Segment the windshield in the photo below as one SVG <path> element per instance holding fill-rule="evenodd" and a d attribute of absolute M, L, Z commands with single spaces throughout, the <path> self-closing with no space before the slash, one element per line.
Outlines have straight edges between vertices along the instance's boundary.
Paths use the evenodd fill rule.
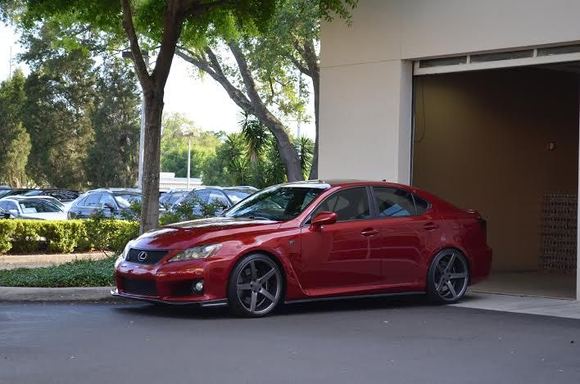
<path fill-rule="evenodd" d="M 311 202 L 326 189 L 326 187 L 314 186 L 306 186 L 277 186 L 266 189 L 251 196 L 239 204 L 230 209 L 224 216 L 234 218 L 245 217 L 257 219 L 280 221 L 290 220 L 295 218 L 306 209 Z"/>
<path fill-rule="evenodd" d="M 37 196 L 42 194 L 44 192 L 40 190 L 32 190 L 23 194 L 25 196 Z"/>
<path fill-rule="evenodd" d="M 23 213 L 41 213 L 58 212 L 62 212 L 62 209 L 50 202 L 41 200 L 19 200 L 18 203 Z"/>

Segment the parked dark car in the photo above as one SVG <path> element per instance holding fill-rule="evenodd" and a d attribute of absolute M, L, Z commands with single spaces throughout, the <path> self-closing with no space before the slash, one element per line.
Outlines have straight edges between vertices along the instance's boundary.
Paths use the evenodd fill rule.
<path fill-rule="evenodd" d="M 141 203 L 142 195 L 140 191 L 132 189 L 111 188 L 103 189 L 89 190 L 74 201 L 68 211 L 68 216 L 70 219 L 83 218 L 88 218 L 96 214 L 101 214 L 106 217 L 115 218 L 123 218 L 124 212 L 131 214 L 131 204 L 135 202 Z"/>
<path fill-rule="evenodd" d="M 18 195 L 22 195 L 32 190 L 33 189 L 27 188 L 8 188 L 6 189 L 0 189 L 0 198 L 5 197 Z"/>
<path fill-rule="evenodd" d="M 461 299 L 469 286 L 487 277 L 491 268 L 492 250 L 487 246 L 485 221 L 477 211 L 460 209 L 428 192 L 409 186 L 385 182 L 343 181 L 338 180 L 289 183 L 264 189 L 232 208 L 222 217 L 196 220 L 172 224 L 142 235 L 129 243 L 115 264 L 116 289 L 113 294 L 139 300 L 176 304 L 227 305 L 235 314 L 254 317 L 268 315 L 281 303 L 358 296 L 426 293 L 436 303 L 452 303 Z"/>
<path fill-rule="evenodd" d="M 177 189 L 174 189 L 164 192 L 161 195 L 159 199 L 160 206 L 164 207 L 164 208 L 168 209 L 180 199 L 185 196 L 190 192 L 189 190 Z"/>
<path fill-rule="evenodd" d="M 184 196 L 174 203 L 171 209 L 173 211 L 177 210 L 181 206 L 187 204 L 192 204 L 193 213 L 197 215 L 201 215 L 203 210 L 201 204 L 209 205 L 210 204 L 216 205 L 219 207 L 214 214 L 218 215 L 235 204 L 227 195 L 222 187 L 210 186 L 202 186 L 194 189 L 189 192 Z"/>
<path fill-rule="evenodd" d="M 51 188 L 46 188 L 42 189 L 36 189 L 30 190 L 22 194 L 25 196 L 48 196 L 53 197 L 62 202 L 71 202 L 78 198 L 80 195 L 79 191 L 65 189 Z"/>

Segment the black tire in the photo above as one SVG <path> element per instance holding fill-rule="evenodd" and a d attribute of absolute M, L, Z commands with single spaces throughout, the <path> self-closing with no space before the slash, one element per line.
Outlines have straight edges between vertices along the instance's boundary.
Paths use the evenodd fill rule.
<path fill-rule="evenodd" d="M 232 271 L 229 279 L 228 290 L 228 302 L 230 310 L 236 315 L 246 317 L 261 317 L 270 314 L 278 305 L 282 299 L 283 295 L 284 285 L 283 277 L 280 269 L 276 262 L 266 255 L 260 254 L 251 254 L 239 261 Z"/>
<path fill-rule="evenodd" d="M 429 268 L 427 279 L 427 292 L 429 297 L 432 302 L 440 304 L 454 303 L 461 299 L 466 293 L 469 283 L 470 276 L 468 263 L 464 255 L 456 249 L 445 249 L 437 253 L 433 259 Z"/>

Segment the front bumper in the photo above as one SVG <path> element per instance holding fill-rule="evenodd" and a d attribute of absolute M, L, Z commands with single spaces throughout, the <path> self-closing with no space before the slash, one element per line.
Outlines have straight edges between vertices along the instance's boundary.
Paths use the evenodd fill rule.
<path fill-rule="evenodd" d="M 120 297 L 133 300 L 152 303 L 157 303 L 175 305 L 198 305 L 202 307 L 208 307 L 227 306 L 228 304 L 227 299 L 215 300 L 202 301 L 196 300 L 191 301 L 183 300 L 175 300 L 170 298 L 164 299 L 159 299 L 148 296 L 136 295 L 120 292 L 117 288 L 111 291 L 111 295 L 116 297 Z"/>
<path fill-rule="evenodd" d="M 115 268 L 116 289 L 111 292 L 113 295 L 135 300 L 171 304 L 198 304 L 206 306 L 211 305 L 222 305 L 227 302 L 226 293 L 228 279 L 227 272 L 227 260 L 198 260 L 183 262 L 163 262 L 151 265 L 122 261 Z M 193 288 L 198 281 L 203 281 L 203 291 L 197 293 Z"/>

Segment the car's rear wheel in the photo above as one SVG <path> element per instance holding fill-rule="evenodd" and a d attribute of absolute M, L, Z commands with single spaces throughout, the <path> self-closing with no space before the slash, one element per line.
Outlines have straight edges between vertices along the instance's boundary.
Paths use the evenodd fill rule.
<path fill-rule="evenodd" d="M 270 257 L 260 254 L 252 254 L 242 259 L 234 268 L 230 276 L 228 291 L 228 302 L 231 310 L 238 315 L 248 317 L 257 317 L 264 316 L 272 312 L 281 301 L 283 289 L 283 281 L 282 274 L 279 267 Z"/>
<path fill-rule="evenodd" d="M 446 249 L 441 251 L 434 257 L 429 269 L 427 283 L 428 293 L 432 301 L 439 303 L 452 303 L 461 299 L 465 294 L 467 290 L 469 282 L 469 268 L 465 256 L 459 251 L 455 249 Z"/>

